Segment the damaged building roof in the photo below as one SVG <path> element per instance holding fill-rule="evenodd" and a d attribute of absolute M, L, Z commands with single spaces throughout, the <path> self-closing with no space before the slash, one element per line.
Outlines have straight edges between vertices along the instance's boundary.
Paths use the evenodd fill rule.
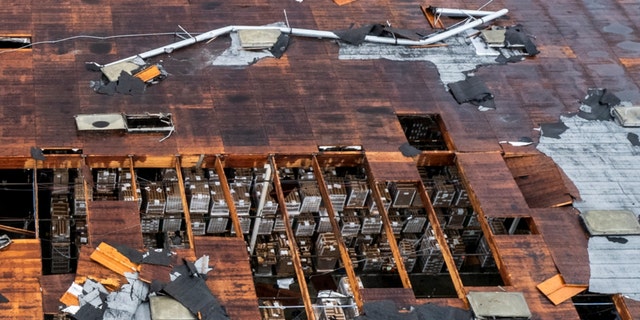
<path fill-rule="evenodd" d="M 578 101 L 593 104 L 584 94 L 590 87 L 604 87 L 623 101 L 640 104 L 638 69 L 640 7 L 631 1 L 577 2 L 501 0 L 481 10 L 509 9 L 509 14 L 455 37 L 447 38 L 428 48 L 363 43 L 359 46 L 344 41 L 280 35 L 271 50 L 258 49 L 263 43 L 248 44 L 257 51 L 246 55 L 235 33 L 162 54 L 123 69 L 86 71 L 85 62 L 108 63 L 221 27 L 240 23 L 252 26 L 278 25 L 317 30 L 353 30 L 370 25 L 382 26 L 387 41 L 425 36 L 433 32 L 416 2 L 383 0 L 372 5 L 358 0 L 338 7 L 332 1 L 293 1 L 277 4 L 266 1 L 143 1 L 135 4 L 145 10 L 133 10 L 128 1 L 36 2 L 0 8 L 0 29 L 10 38 L 27 35 L 32 46 L 17 50 L 8 44 L 0 48 L 0 117 L 2 121 L 0 157 L 3 169 L 176 167 L 201 165 L 201 155 L 316 154 L 319 146 L 360 146 L 376 179 L 419 180 L 414 159 L 403 156 L 397 148 L 408 142 L 396 116 L 438 114 L 447 133 L 448 154 L 461 170 L 482 218 L 522 218 L 531 222 L 539 234 L 499 235 L 491 244 L 508 292 L 523 292 L 533 318 L 578 319 L 576 308 L 568 301 L 554 306 L 535 286 L 560 272 L 569 283 L 588 284 L 589 253 L 578 215 L 572 210 L 553 206 L 567 203 L 569 186 L 546 188 L 545 183 L 564 180 L 544 160 L 518 163 L 503 156 L 540 156 L 540 150 L 552 158 L 578 189 L 581 201 L 573 204 L 581 210 L 629 210 L 638 215 L 637 128 L 622 128 L 613 121 L 593 121 L 570 115 L 578 113 Z M 43 312 L 54 313 L 51 296 L 59 294 L 57 279 L 42 282 L 41 241 L 14 238 L 12 243 L 0 252 L 0 293 L 8 302 L 0 303 L 0 316 L 7 319 L 40 318 Z M 238 240 L 195 237 L 193 247 L 178 252 L 192 261 L 206 252 L 214 269 L 204 282 L 232 319 L 252 319 L 261 317 L 245 244 Z M 73 115 L 171 113 L 176 132 L 164 140 L 166 131 L 124 135 L 119 131 L 78 131 Z M 90 203 L 89 240 L 92 245 L 119 240 L 136 249 L 142 248 L 136 223 L 119 238 L 108 227 L 130 223 L 127 208 L 120 207 L 109 217 L 108 203 Z M 526 57 L 507 50 L 504 57 L 476 46 L 489 24 L 508 29 L 523 26 L 514 34 L 504 32 L 504 39 L 535 55 Z M 482 112 L 466 103 L 459 104 L 447 85 L 470 79 L 483 80 L 481 90 L 473 92 L 471 102 L 491 96 L 495 108 Z M 79 249 L 77 276 L 116 280 L 127 285 L 127 279 L 90 260 L 89 246 Z M 140 278 L 168 280 L 168 266 L 142 264 Z M 160 65 L 168 73 L 162 82 L 135 77 L 143 67 Z M 436 1 L 428 5 L 478 9 L 486 2 Z M 640 318 L 640 302 L 621 297 L 631 318 Z M 517 147 L 499 141 L 517 141 L 523 136 L 541 145 Z M 545 172 L 528 175 L 522 168 L 533 171 L 544 164 Z M 443 18 L 448 27 L 462 20 Z M 436 163 L 440 154 L 428 160 Z"/>

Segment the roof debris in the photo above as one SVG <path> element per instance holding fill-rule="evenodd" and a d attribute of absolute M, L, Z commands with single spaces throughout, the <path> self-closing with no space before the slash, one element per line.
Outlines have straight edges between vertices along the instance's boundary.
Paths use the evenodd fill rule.
<path fill-rule="evenodd" d="M 89 257 L 118 274 L 123 275 L 128 282 L 120 286 L 105 286 L 101 283 L 91 278 L 77 278 L 60 300 L 67 306 L 63 311 L 71 314 L 74 319 L 151 319 L 151 312 L 150 300 L 168 301 L 168 299 L 183 306 L 191 318 L 206 319 L 228 319 L 224 309 L 210 291 L 205 282 L 206 275 L 210 270 L 208 256 L 202 256 L 194 263 L 186 259 L 182 260 L 183 264 L 173 266 L 172 276 L 173 280 L 141 279 L 136 269 L 158 262 L 172 264 L 168 258 L 171 253 L 160 250 L 147 251 L 143 253 L 123 245 L 111 246 L 102 242 Z M 137 261 L 142 260 L 139 266 L 133 263 L 127 256 Z M 156 305 L 155 312 L 166 307 Z M 172 297 L 158 298 L 167 294 Z M 165 269 L 168 274 L 171 269 Z"/>
<path fill-rule="evenodd" d="M 413 157 L 417 155 L 421 154 L 421 150 L 420 150 L 415 147 L 411 145 L 407 142 L 404 142 L 399 148 L 399 149 L 403 155 L 403 156 L 408 157 Z"/>
<path fill-rule="evenodd" d="M 4 234 L 0 236 L 0 249 L 3 249 L 9 246 L 12 242 L 8 235 Z"/>
<path fill-rule="evenodd" d="M 628 133 L 627 134 L 627 138 L 632 145 L 635 146 L 640 146 L 640 140 L 638 134 L 637 134 L 630 132 Z"/>
<path fill-rule="evenodd" d="M 479 77 L 468 77 L 467 79 L 453 83 L 447 84 L 450 90 L 455 99 L 459 104 L 466 103 L 470 103 L 477 106 L 480 111 L 495 110 L 494 96 Z"/>
<path fill-rule="evenodd" d="M 5 297 L 5 296 L 0 293 L 0 303 L 5 303 L 9 302 L 9 299 Z"/>
<path fill-rule="evenodd" d="M 90 82 L 90 86 L 96 93 L 111 95 L 118 93 L 130 95 L 138 95 L 144 93 L 147 85 L 151 84 L 155 84 L 166 78 L 168 74 L 160 64 L 147 65 L 142 59 L 139 58 L 102 66 L 95 63 L 86 63 L 85 65 L 89 71 L 102 71 L 102 79 Z"/>
<path fill-rule="evenodd" d="M 588 287 L 587 285 L 583 285 L 567 284 L 561 274 L 558 274 L 544 281 L 536 286 L 555 306 L 586 290 Z"/>
<path fill-rule="evenodd" d="M 579 108 L 578 116 L 588 120 L 602 120 L 607 121 L 612 119 L 610 108 L 618 105 L 621 101 L 614 94 L 603 88 L 589 88 L 587 93 Z"/>
<path fill-rule="evenodd" d="M 540 127 L 541 135 L 545 137 L 557 139 L 560 139 L 560 135 L 568 129 L 570 129 L 561 120 L 555 123 L 549 123 L 541 124 Z"/>

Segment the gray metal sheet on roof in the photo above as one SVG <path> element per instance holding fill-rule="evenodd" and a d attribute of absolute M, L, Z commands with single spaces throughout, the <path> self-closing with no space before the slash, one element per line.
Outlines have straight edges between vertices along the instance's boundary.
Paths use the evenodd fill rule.
<path fill-rule="evenodd" d="M 637 218 L 632 212 L 625 210 L 592 210 L 580 214 L 585 224 L 591 235 L 621 235 L 640 234 L 640 225 L 637 220 Z"/>
<path fill-rule="evenodd" d="M 532 316 L 523 294 L 519 292 L 470 292 L 467 296 L 473 312 L 475 316 L 479 319 L 512 318 L 518 318 L 528 319 Z"/>
<path fill-rule="evenodd" d="M 630 133 L 639 134 L 640 128 L 625 128 L 620 126 L 613 121 L 592 121 L 575 117 L 561 117 L 562 122 L 569 128 L 558 135 L 559 139 L 541 136 L 538 149 L 552 158 L 567 175 L 580 192 L 581 201 L 574 201 L 574 206 L 582 212 L 593 210 L 629 210 L 637 216 L 640 215 L 640 164 L 638 157 L 640 153 L 640 148 L 631 144 L 626 136 Z"/>
<path fill-rule="evenodd" d="M 589 239 L 588 249 L 591 275 L 589 282 L 589 291 L 607 294 L 615 294 L 620 293 L 634 300 L 640 300 L 640 253 L 640 236 L 596 236 Z"/>

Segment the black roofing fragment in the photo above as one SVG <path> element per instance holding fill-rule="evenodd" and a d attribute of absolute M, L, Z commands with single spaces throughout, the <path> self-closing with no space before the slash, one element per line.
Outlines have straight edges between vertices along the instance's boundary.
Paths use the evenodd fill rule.
<path fill-rule="evenodd" d="M 373 25 L 365 25 L 365 26 L 343 30 L 338 30 L 334 32 L 340 39 L 348 43 L 355 45 L 359 45 L 363 43 L 367 35 L 369 35 L 373 28 Z"/>
<path fill-rule="evenodd" d="M 560 139 L 560 135 L 568 129 L 570 129 L 561 121 L 554 123 L 548 123 L 542 124 L 540 125 L 541 129 L 541 135 L 545 137 L 551 138 Z"/>
<path fill-rule="evenodd" d="M 373 320 L 377 319 L 402 320 L 417 320 L 418 318 L 414 315 L 406 313 L 398 313 L 396 305 L 393 301 L 389 300 L 384 300 L 380 301 L 374 301 L 363 304 L 363 311 L 364 315 L 356 318 L 358 320 Z"/>
<path fill-rule="evenodd" d="M 441 306 L 429 303 L 412 307 L 411 311 L 399 313 L 397 310 L 395 303 L 389 300 L 385 300 L 381 301 L 366 302 L 363 307 L 364 315 L 356 318 L 358 320 L 376 320 L 380 319 L 401 320 L 432 320 L 436 319 L 457 320 L 466 320 L 471 319 L 471 312 L 458 308 L 445 306 Z"/>
<path fill-rule="evenodd" d="M 607 236 L 606 239 L 611 242 L 622 244 L 626 244 L 629 240 L 623 237 Z"/>
<path fill-rule="evenodd" d="M 629 132 L 627 135 L 627 139 L 630 141 L 633 146 L 640 146 L 640 140 L 638 135 L 634 133 Z"/>
<path fill-rule="evenodd" d="M 7 298 L 3 295 L 0 292 L 0 303 L 5 303 L 9 302 L 8 298 Z"/>
<path fill-rule="evenodd" d="M 289 44 L 290 38 L 288 34 L 281 33 L 275 43 L 269 50 L 274 57 L 280 59 L 282 56 L 286 50 Z"/>
<path fill-rule="evenodd" d="M 171 258 L 168 252 L 163 250 L 150 250 L 142 255 L 142 263 L 167 266 L 171 266 Z"/>
<path fill-rule="evenodd" d="M 514 25 L 505 29 L 505 42 L 507 47 L 515 45 L 524 45 L 524 51 L 530 56 L 534 56 L 539 53 L 535 45 L 528 34 L 526 34 L 522 25 Z"/>
<path fill-rule="evenodd" d="M 103 319 L 105 309 L 95 307 L 90 304 L 87 303 L 81 307 L 80 308 L 75 314 L 71 315 L 72 318 L 79 320 L 99 320 Z"/>
<path fill-rule="evenodd" d="M 42 149 L 38 148 L 39 147 L 32 146 L 30 149 L 30 153 L 32 158 L 35 160 L 39 160 L 43 161 L 47 159 L 46 158 L 43 153 Z"/>
<path fill-rule="evenodd" d="M 108 244 L 113 247 L 120 253 L 126 257 L 132 262 L 138 264 L 142 263 L 143 259 L 143 254 L 139 251 L 126 245 L 120 244 Z"/>
<path fill-rule="evenodd" d="M 150 284 L 149 288 L 149 292 L 152 293 L 152 292 L 155 293 L 159 292 L 163 290 L 166 283 L 155 279 L 153 279 Z"/>
<path fill-rule="evenodd" d="M 608 121 L 613 119 L 610 110 L 610 108 L 619 104 L 620 103 L 620 99 L 612 93 L 608 92 L 607 89 L 599 88 L 589 88 L 587 94 L 579 109 L 578 116 L 584 119 L 591 120 L 597 120 Z"/>
<path fill-rule="evenodd" d="M 459 104 L 466 103 L 470 103 L 477 106 L 481 106 L 487 108 L 495 109 L 495 104 L 493 100 L 494 97 L 485 84 L 479 77 L 468 77 L 464 80 L 448 84 L 449 88 L 455 99 Z"/>
<path fill-rule="evenodd" d="M 403 156 L 408 157 L 412 157 L 420 154 L 422 152 L 421 151 L 413 146 L 411 146 L 408 142 L 404 142 L 399 148 L 399 149 L 403 155 Z"/>
<path fill-rule="evenodd" d="M 411 40 L 417 41 L 422 40 L 422 36 L 416 32 L 411 30 L 401 29 L 400 29 L 387 26 L 383 30 L 397 37 L 404 38 Z"/>
<path fill-rule="evenodd" d="M 205 320 L 209 319 L 213 320 L 224 319 L 229 319 L 224 308 L 213 295 L 207 287 L 205 282 L 202 278 L 183 275 L 170 282 L 164 287 L 163 291 L 182 304 L 194 314 L 200 313 Z"/>
<path fill-rule="evenodd" d="M 142 94 L 144 91 L 146 86 L 144 82 L 140 79 L 131 75 L 123 70 L 118 79 L 116 89 L 117 92 L 120 93 L 132 95 Z"/>

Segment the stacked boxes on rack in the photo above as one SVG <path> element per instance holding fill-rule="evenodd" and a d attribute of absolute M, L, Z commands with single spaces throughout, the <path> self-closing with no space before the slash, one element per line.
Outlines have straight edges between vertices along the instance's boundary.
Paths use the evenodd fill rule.
<path fill-rule="evenodd" d="M 333 233 L 320 233 L 316 242 L 316 246 L 315 248 L 316 252 L 315 264 L 317 272 L 327 272 L 332 271 L 335 269 L 337 262 L 339 258 L 339 253 L 337 239 Z"/>

